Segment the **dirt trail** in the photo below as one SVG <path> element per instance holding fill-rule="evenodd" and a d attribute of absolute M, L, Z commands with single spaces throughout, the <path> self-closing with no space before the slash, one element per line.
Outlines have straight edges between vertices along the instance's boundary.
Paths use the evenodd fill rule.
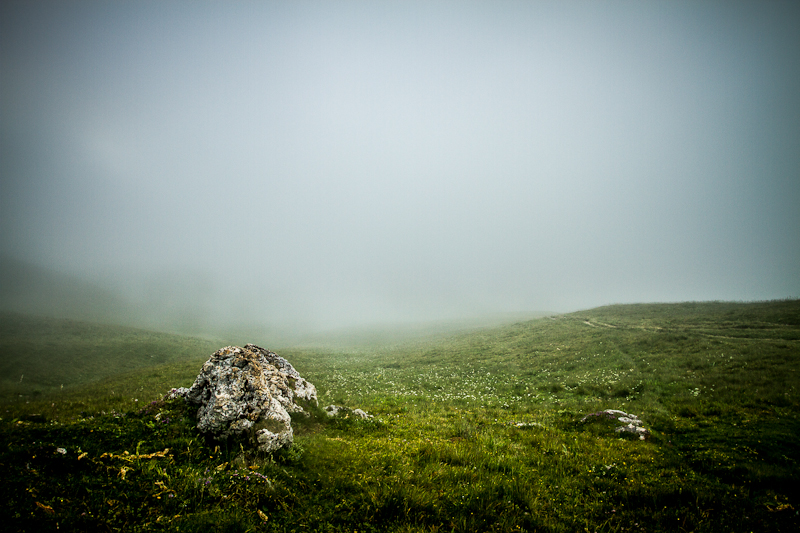
<path fill-rule="evenodd" d="M 600 322 L 592 323 L 587 320 L 584 320 L 583 323 L 592 327 L 602 327 L 613 328 L 617 328 L 617 326 Z"/>
<path fill-rule="evenodd" d="M 755 341 L 772 341 L 795 342 L 800 342 L 800 340 L 762 337 L 735 337 L 708 333 L 697 331 L 691 326 L 686 326 L 678 329 L 685 331 L 683 332 L 692 333 L 707 337 L 736 340 Z M 588 320 L 582 320 L 581 322 L 591 327 L 598 328 L 604 327 L 617 329 L 621 327 L 597 321 L 591 322 Z M 657 331 L 663 330 L 664 328 L 656 326 L 627 326 L 627 328 Z"/>

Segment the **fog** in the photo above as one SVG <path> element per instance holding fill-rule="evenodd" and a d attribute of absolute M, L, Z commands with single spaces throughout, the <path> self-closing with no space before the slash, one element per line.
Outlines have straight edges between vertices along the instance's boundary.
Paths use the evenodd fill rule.
<path fill-rule="evenodd" d="M 23 307 L 24 288 L 46 287 L 41 282 L 20 283 L 19 272 L 75 281 L 73 297 L 93 287 L 166 328 L 245 323 L 274 327 L 334 328 L 376 323 L 464 319 L 492 315 L 571 311 L 610 303 L 703 300 L 759 300 L 800 296 L 800 5 L 795 2 L 114 2 L 6 2 L 0 8 L 0 254 L 16 267 L 4 269 L 5 307 Z"/>

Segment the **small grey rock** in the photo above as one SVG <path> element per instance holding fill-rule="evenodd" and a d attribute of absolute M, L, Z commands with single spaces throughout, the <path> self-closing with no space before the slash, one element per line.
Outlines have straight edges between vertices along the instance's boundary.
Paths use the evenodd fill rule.
<path fill-rule="evenodd" d="M 357 418 L 365 420 L 372 419 L 375 417 L 368 414 L 364 411 L 360 409 L 352 409 L 347 407 L 334 405 L 329 405 L 324 409 L 328 417 L 336 417 L 340 416 L 346 418 L 351 416 Z"/>
<path fill-rule="evenodd" d="M 624 425 L 614 428 L 617 433 L 630 433 L 638 436 L 640 440 L 644 440 L 650 436 L 650 431 L 642 426 L 642 422 L 636 415 L 630 414 L 620 410 L 608 409 L 587 415 L 581 419 L 582 424 L 592 417 L 601 417 L 614 420 L 615 419 Z"/>

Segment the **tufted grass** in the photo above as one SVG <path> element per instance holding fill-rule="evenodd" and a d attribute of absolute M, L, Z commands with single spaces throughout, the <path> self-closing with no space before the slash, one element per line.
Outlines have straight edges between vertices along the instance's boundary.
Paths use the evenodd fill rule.
<path fill-rule="evenodd" d="M 9 530 L 241 531 L 796 531 L 800 525 L 800 468 L 798 376 L 800 357 L 800 301 L 745 303 L 726 302 L 611 306 L 437 338 L 361 348 L 295 347 L 279 351 L 320 391 L 320 407 L 332 403 L 363 408 L 377 417 L 372 421 L 328 419 L 320 408 L 294 420 L 296 446 L 268 457 L 244 456 L 236 443 L 207 443 L 194 429 L 193 412 L 179 401 L 161 401 L 161 394 L 172 386 L 188 386 L 215 345 L 201 354 L 47 392 L 7 395 L 1 405 L 0 511 Z M 614 423 L 600 419 L 581 422 L 583 416 L 609 407 L 637 414 L 653 434 L 646 442 L 614 432 Z"/>

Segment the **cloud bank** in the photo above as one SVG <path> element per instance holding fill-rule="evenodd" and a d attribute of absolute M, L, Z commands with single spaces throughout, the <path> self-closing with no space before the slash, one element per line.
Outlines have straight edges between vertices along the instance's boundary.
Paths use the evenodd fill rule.
<path fill-rule="evenodd" d="M 188 312 L 218 321 L 335 327 L 372 322 L 436 320 L 505 312 L 565 311 L 616 302 L 767 299 L 800 296 L 800 35 L 797 3 L 730 2 L 680 3 L 379 2 L 204 3 L 156 2 L 6 2 L 0 9 L 0 136 L 0 251 L 6 256 L 87 280 L 165 315 Z"/>

